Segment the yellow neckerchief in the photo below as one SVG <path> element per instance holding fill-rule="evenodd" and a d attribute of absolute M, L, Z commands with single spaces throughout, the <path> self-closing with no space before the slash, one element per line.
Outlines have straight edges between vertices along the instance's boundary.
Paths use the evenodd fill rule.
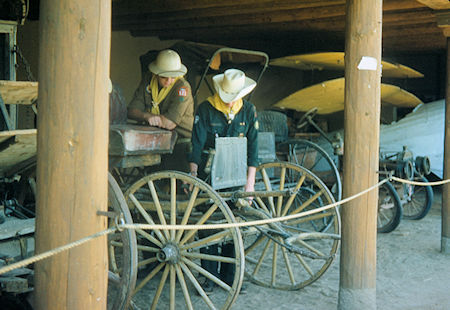
<path fill-rule="evenodd" d="M 153 75 L 149 86 L 150 86 L 151 93 L 152 97 L 152 104 L 151 113 L 154 114 L 158 115 L 160 114 L 159 105 L 165 98 L 168 94 L 177 81 L 178 81 L 179 77 L 177 77 L 173 83 L 170 86 L 161 88 L 159 91 L 159 87 L 157 75 Z"/>
<path fill-rule="evenodd" d="M 225 103 L 223 102 L 217 93 L 215 95 L 207 98 L 207 99 L 215 109 L 225 114 L 226 117 L 228 121 L 229 121 L 233 120 L 235 115 L 239 112 L 243 105 L 243 101 L 242 99 L 238 99 L 231 108 Z"/>

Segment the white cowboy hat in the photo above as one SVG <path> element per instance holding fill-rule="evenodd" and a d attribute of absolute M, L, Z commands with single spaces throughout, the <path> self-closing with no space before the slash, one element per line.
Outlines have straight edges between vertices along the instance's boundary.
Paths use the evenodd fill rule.
<path fill-rule="evenodd" d="M 156 75 L 164 77 L 177 77 L 185 75 L 187 72 L 187 68 L 181 63 L 181 59 L 179 54 L 172 50 L 168 49 L 160 52 L 157 56 L 156 60 L 149 64 L 149 70 Z"/>
<path fill-rule="evenodd" d="M 236 69 L 228 69 L 223 74 L 219 74 L 213 77 L 214 86 L 220 97 L 225 103 L 229 103 L 237 100 L 243 97 L 252 91 L 256 87 L 256 82 L 250 78 L 246 77 L 244 72 L 240 70 Z"/>

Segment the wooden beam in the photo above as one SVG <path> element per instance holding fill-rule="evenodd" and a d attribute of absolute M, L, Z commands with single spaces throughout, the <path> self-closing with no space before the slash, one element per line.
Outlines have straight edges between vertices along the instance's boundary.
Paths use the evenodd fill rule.
<path fill-rule="evenodd" d="M 450 37 L 447 37 L 447 66 L 446 79 L 445 122 L 445 126 L 444 133 L 445 131 L 444 144 L 444 180 L 450 178 Z M 441 212 L 442 216 L 441 247 L 441 252 L 446 253 L 450 253 L 450 184 L 448 183 L 443 185 L 442 192 L 442 208 Z"/>
<path fill-rule="evenodd" d="M 108 88 L 110 53 L 110 38 L 111 2 L 100 0 L 43 0 L 40 4 L 40 30 L 39 89 L 37 184 L 36 252 L 41 253 L 105 230 L 108 219 L 97 215 L 97 211 L 107 211 L 107 160 L 108 138 Z M 98 310 L 106 309 L 107 295 L 107 273 L 108 269 L 106 235 L 35 264 L 35 310 L 81 309 Z"/>
<path fill-rule="evenodd" d="M 204 28 L 237 25 L 244 26 L 258 24 L 262 25 L 272 23 L 295 22 L 301 21 L 327 18 L 345 15 L 345 5 L 332 5 L 334 6 L 321 7 L 306 9 L 293 9 L 285 11 L 281 10 L 273 11 L 269 13 L 254 14 L 253 12 L 242 12 L 231 15 L 221 15 L 217 16 L 213 15 L 201 16 L 184 16 L 183 18 L 177 17 L 173 18 L 169 16 L 163 16 L 155 17 L 147 14 L 135 15 L 131 20 L 129 16 L 124 19 L 113 18 L 113 25 L 125 25 L 126 30 L 135 30 L 139 29 L 146 30 L 188 29 L 193 28 Z M 118 30 L 117 26 L 113 28 Z"/>
<path fill-rule="evenodd" d="M 344 127 L 345 137 L 343 187 L 344 197 L 349 197 L 377 184 L 378 180 L 380 104 L 381 64 L 382 11 L 382 0 L 363 1 L 355 0 L 347 0 L 347 20 L 345 58 L 345 94 Z M 338 309 L 376 309 L 376 251 L 378 190 L 374 190 L 341 206 L 342 218 L 342 236 L 340 268 L 340 280 Z"/>
<path fill-rule="evenodd" d="M 345 4 L 345 0 L 305 0 L 301 1 L 295 0 L 240 0 L 218 1 L 202 0 L 190 1 L 168 0 L 144 1 L 135 0 L 133 1 L 121 1 L 113 4 L 113 15 L 130 15 L 145 13 L 160 14 L 158 13 L 191 14 L 194 12 L 202 16 L 214 11 L 223 11 L 226 15 L 226 11 L 240 8 L 245 11 L 254 8 L 256 12 L 267 11 L 275 9 L 290 9 L 307 8 L 322 7 L 339 4 Z"/>
<path fill-rule="evenodd" d="M 423 4 L 435 10 L 437 10 L 450 9 L 450 2 L 447 0 L 417 0 L 418 2 Z"/>

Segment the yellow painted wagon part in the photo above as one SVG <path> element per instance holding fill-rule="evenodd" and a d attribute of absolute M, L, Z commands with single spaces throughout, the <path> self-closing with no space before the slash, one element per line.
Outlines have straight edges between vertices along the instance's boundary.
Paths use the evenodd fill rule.
<path fill-rule="evenodd" d="M 29 105 L 33 103 L 33 101 L 37 99 L 38 93 L 38 82 L 18 81 L 14 81 L 0 80 L 0 93 L 5 104 L 16 104 Z"/>
<path fill-rule="evenodd" d="M 344 109 L 344 98 L 345 78 L 340 78 L 323 82 L 300 90 L 283 99 L 273 106 L 284 109 L 291 109 L 302 112 L 306 112 L 314 108 L 318 109 L 317 113 L 322 114 L 328 114 L 340 111 Z M 381 99 L 382 103 L 386 103 L 401 107 L 414 107 L 423 102 L 414 95 L 396 86 L 382 83 L 381 86 Z"/>
<path fill-rule="evenodd" d="M 300 69 L 301 70 L 344 70 L 345 66 L 344 59 L 344 52 L 324 52 L 322 53 L 317 53 L 297 55 L 293 55 L 274 59 L 270 61 L 270 65 Z M 401 78 L 419 78 L 424 76 L 423 74 L 409 67 L 399 64 L 392 63 L 382 60 L 382 77 Z"/>

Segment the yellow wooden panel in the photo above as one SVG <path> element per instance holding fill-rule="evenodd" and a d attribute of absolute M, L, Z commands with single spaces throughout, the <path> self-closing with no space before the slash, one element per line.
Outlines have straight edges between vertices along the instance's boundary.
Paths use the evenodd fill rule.
<path fill-rule="evenodd" d="M 313 108 L 317 108 L 317 114 L 328 114 L 340 111 L 344 109 L 344 99 L 345 79 L 343 78 L 336 79 L 327 81 L 302 89 L 288 96 L 275 104 L 274 107 L 285 109 L 291 109 L 302 112 L 307 112 Z M 381 85 L 381 99 L 382 103 L 388 103 L 400 107 L 414 107 L 423 102 L 414 95 L 396 86 L 383 83 Z"/>
<path fill-rule="evenodd" d="M 37 140 L 36 142 L 37 130 L 35 129 L 28 129 L 24 130 L 2 131 L 0 133 L 0 175 L 2 175 L 7 171 L 23 161 L 27 160 L 36 155 L 36 148 Z"/>
<path fill-rule="evenodd" d="M 344 59 L 344 52 L 325 52 L 319 53 L 297 55 L 293 55 L 274 59 L 270 61 L 270 65 L 294 68 L 304 70 L 325 70 L 323 69 L 332 70 L 344 70 L 345 66 Z M 392 63 L 381 60 L 382 68 L 382 77 L 403 78 L 418 78 L 423 77 L 423 74 L 409 67 L 399 64 Z"/>
<path fill-rule="evenodd" d="M 449 0 L 416 0 L 419 2 L 435 10 L 439 10 L 450 9 L 450 4 Z"/>
<path fill-rule="evenodd" d="M 38 93 L 38 82 L 13 81 L 0 80 L 0 94 L 5 104 L 21 104 L 28 105 L 37 99 Z"/>

